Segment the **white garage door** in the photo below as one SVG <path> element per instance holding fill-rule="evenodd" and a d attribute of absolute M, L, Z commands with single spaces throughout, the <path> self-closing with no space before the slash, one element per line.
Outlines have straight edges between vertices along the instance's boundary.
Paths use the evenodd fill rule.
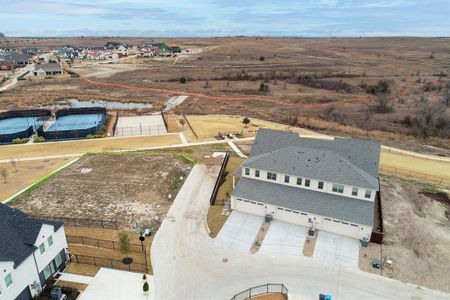
<path fill-rule="evenodd" d="M 274 218 L 282 221 L 289 222 L 299 225 L 306 226 L 308 223 L 308 215 L 305 213 L 289 209 L 278 207 L 275 212 Z"/>
<path fill-rule="evenodd" d="M 241 199 L 237 198 L 235 202 L 236 207 L 234 209 L 238 210 L 252 214 L 264 216 L 265 214 L 265 206 L 261 203 L 260 203 L 253 201 Z"/>
<path fill-rule="evenodd" d="M 339 234 L 347 236 L 354 238 L 358 238 L 358 236 L 360 228 L 358 225 L 331 219 L 327 218 L 323 218 L 323 223 L 322 230 Z"/>

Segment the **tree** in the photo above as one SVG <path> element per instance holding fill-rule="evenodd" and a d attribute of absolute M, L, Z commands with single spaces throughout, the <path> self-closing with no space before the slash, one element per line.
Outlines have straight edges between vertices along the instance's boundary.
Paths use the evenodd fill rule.
<path fill-rule="evenodd" d="M 125 257 L 130 251 L 130 247 L 131 249 L 130 243 L 130 239 L 128 235 L 125 231 L 121 231 L 118 233 L 119 241 L 119 249 L 122 255 L 123 254 Z"/>
<path fill-rule="evenodd" d="M 242 122 L 245 126 L 245 127 L 249 126 L 247 125 L 250 124 L 251 120 L 247 117 L 245 117 Z"/>
<path fill-rule="evenodd" d="M 3 177 L 4 181 L 4 183 L 8 183 L 7 182 L 8 173 L 7 170 L 3 168 L 3 169 L 0 170 L 0 176 Z"/>
<path fill-rule="evenodd" d="M 186 76 L 185 78 L 184 76 L 180 78 L 180 83 L 185 84 L 187 81 Z"/>
<path fill-rule="evenodd" d="M 16 165 L 16 161 L 17 160 L 13 159 L 12 158 L 11 163 L 15 171 L 16 172 L 17 172 Z"/>
<path fill-rule="evenodd" d="M 180 125 L 184 127 L 185 125 L 185 120 L 184 119 L 180 119 L 179 121 Z"/>
<path fill-rule="evenodd" d="M 145 282 L 144 282 L 143 286 L 143 290 L 144 294 L 147 294 L 149 290 L 149 286 L 147 281 Z"/>
<path fill-rule="evenodd" d="M 264 61 L 265 59 L 265 57 L 264 56 L 260 56 L 259 59 L 260 61 Z"/>
<path fill-rule="evenodd" d="M 369 136 L 369 132 L 371 125 L 371 121 L 373 117 L 373 111 L 369 105 L 367 105 L 364 110 L 363 113 L 363 124 L 362 124 L 366 130 L 366 136 Z"/>

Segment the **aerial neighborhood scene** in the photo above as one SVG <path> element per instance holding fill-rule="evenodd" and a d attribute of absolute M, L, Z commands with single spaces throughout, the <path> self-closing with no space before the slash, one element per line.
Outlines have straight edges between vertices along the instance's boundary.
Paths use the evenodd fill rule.
<path fill-rule="evenodd" d="M 439 0 L 231 1 L 220 0 L 118 1 L 4 1 L 0 2 L 0 300 L 187 300 L 325 300 L 370 299 L 450 300 L 450 4 Z"/>

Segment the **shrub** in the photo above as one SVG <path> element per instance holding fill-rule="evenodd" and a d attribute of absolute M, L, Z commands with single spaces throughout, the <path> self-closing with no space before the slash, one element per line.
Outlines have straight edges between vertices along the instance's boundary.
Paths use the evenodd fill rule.
<path fill-rule="evenodd" d="M 147 282 L 146 281 L 143 285 L 143 290 L 144 292 L 148 292 L 149 290 L 149 286 Z"/>
<path fill-rule="evenodd" d="M 143 274 L 143 275 L 142 279 L 145 280 L 147 279 L 146 274 Z"/>
<path fill-rule="evenodd" d="M 265 57 L 264 56 L 260 56 L 259 59 L 260 61 L 264 61 L 265 59 Z"/>
<path fill-rule="evenodd" d="M 38 143 L 45 142 L 45 138 L 42 136 L 35 136 L 33 140 L 34 143 Z"/>
<path fill-rule="evenodd" d="M 15 138 L 17 139 L 13 139 L 12 142 L 14 144 L 23 144 L 29 142 L 30 139 L 28 138 Z"/>
<path fill-rule="evenodd" d="M 368 84 L 361 85 L 359 86 L 365 89 L 367 93 L 373 94 L 388 93 L 389 91 L 390 85 L 388 81 L 384 80 L 379 80 L 377 84 L 375 85 L 366 85 Z"/>
<path fill-rule="evenodd" d="M 187 82 L 187 78 L 183 76 L 183 77 L 180 78 L 180 82 L 181 84 L 185 84 Z"/>

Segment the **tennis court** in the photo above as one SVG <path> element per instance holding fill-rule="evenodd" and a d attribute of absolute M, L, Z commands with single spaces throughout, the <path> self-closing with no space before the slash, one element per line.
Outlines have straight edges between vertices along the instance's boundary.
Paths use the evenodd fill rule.
<path fill-rule="evenodd" d="M 81 130 L 96 127 L 102 122 L 104 115 L 102 114 L 74 114 L 72 115 L 68 115 L 62 116 L 56 119 L 55 123 L 54 123 L 45 131 L 50 132 L 60 131 L 77 130 Z"/>
<path fill-rule="evenodd" d="M 31 126 L 33 126 L 33 128 L 39 127 L 38 117 L 17 117 L 15 118 L 11 118 L 0 120 L 0 135 L 14 134 L 15 133 L 22 132 L 26 130 Z"/>

